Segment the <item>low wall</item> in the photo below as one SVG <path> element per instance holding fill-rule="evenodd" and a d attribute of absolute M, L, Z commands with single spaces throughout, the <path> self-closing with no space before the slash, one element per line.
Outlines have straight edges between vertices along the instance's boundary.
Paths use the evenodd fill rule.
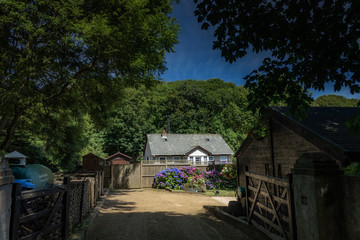
<path fill-rule="evenodd" d="M 360 239 L 360 176 L 344 176 L 343 185 L 344 196 L 343 196 L 344 222 L 344 227 L 346 238 L 343 239 Z"/>
<path fill-rule="evenodd" d="M 12 183 L 14 180 L 11 169 L 8 168 L 7 162 L 0 157 L 0 240 L 5 240 L 9 239 L 10 218 L 11 214 L 11 204 L 12 200 L 11 196 L 12 192 Z"/>
<path fill-rule="evenodd" d="M 332 240 L 336 240 L 340 239 L 347 240 L 360 239 L 360 177 L 346 176 L 336 163 L 335 161 L 325 154 L 321 153 L 308 153 L 299 158 L 293 168 L 294 204 L 298 239 L 308 239 L 319 240 L 323 239 Z"/>

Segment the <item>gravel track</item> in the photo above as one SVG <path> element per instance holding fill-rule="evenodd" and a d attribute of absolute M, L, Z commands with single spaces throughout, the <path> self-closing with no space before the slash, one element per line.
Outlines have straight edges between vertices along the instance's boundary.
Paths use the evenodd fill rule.
<path fill-rule="evenodd" d="M 187 239 L 206 240 L 226 240 L 230 239 L 243 240 L 258 240 L 266 238 L 262 233 L 250 228 L 246 231 L 236 228 L 229 224 L 217 218 L 203 208 L 204 205 L 219 206 L 227 205 L 210 197 L 201 194 L 181 193 L 173 193 L 162 190 L 150 189 L 131 189 L 129 190 L 118 190 L 111 192 L 100 211 L 87 235 L 88 240 L 109 240 L 113 239 L 122 240 L 158 240 Z"/>

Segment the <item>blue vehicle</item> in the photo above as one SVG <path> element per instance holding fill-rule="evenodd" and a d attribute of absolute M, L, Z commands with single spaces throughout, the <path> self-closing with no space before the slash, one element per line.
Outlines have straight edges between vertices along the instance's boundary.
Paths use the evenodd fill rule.
<path fill-rule="evenodd" d="M 31 190 L 35 189 L 35 184 L 32 183 L 31 179 L 15 179 L 14 183 L 20 183 L 22 187 L 22 191 Z"/>

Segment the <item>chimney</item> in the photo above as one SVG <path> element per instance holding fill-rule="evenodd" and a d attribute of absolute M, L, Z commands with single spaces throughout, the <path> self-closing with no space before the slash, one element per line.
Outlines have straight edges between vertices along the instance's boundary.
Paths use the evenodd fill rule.
<path fill-rule="evenodd" d="M 165 129 L 164 129 L 161 135 L 162 138 L 167 138 L 167 135 Z"/>

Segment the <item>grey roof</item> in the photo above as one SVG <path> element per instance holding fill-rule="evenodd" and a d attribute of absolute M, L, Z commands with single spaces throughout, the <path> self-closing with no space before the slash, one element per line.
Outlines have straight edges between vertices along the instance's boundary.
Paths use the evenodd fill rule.
<path fill-rule="evenodd" d="M 19 158 L 27 158 L 26 156 L 16 151 L 14 151 L 12 152 L 7 154 L 3 157 L 10 159 L 10 158 L 14 158 L 18 159 Z"/>
<path fill-rule="evenodd" d="M 226 155 L 234 153 L 225 141 L 220 134 L 167 134 L 167 138 L 166 142 L 162 137 L 161 134 L 147 134 L 147 142 L 149 143 L 151 154 L 155 156 L 164 155 L 184 155 L 188 152 L 197 147 L 201 147 L 209 152 L 213 155 L 219 155 L 223 154 Z"/>
<path fill-rule="evenodd" d="M 295 122 L 298 122 L 302 127 L 311 131 L 320 136 L 325 140 L 340 148 L 345 152 L 360 152 L 360 135 L 357 135 L 350 132 L 348 128 L 346 128 L 346 121 L 353 115 L 360 115 L 360 113 L 357 108 L 345 107 L 311 107 L 306 113 L 306 118 L 303 120 L 297 120 L 291 116 L 285 114 L 289 110 L 285 107 L 272 107 L 272 109 L 277 111 L 288 118 Z"/>

